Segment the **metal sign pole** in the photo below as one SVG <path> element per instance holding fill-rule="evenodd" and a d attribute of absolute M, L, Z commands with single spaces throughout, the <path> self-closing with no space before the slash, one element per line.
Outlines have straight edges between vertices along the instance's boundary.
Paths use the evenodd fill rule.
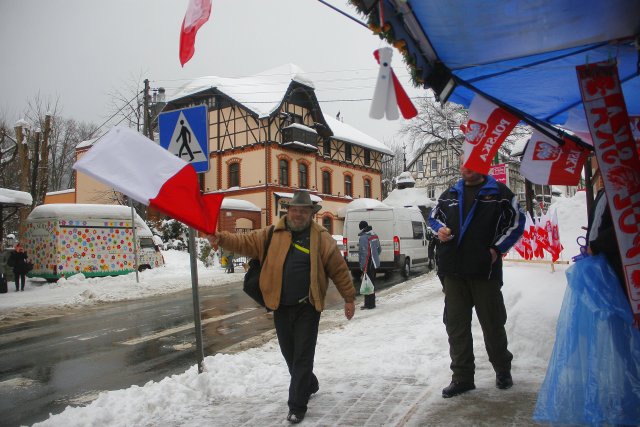
<path fill-rule="evenodd" d="M 133 205 L 132 199 L 129 197 L 129 203 L 131 210 L 132 223 L 133 237 L 134 261 L 135 265 L 134 266 L 136 277 L 136 282 L 139 283 L 139 279 L 138 266 L 139 263 L 138 254 L 137 235 L 136 230 L 136 214 Z"/>
<path fill-rule="evenodd" d="M 204 371 L 203 360 L 203 346 L 200 309 L 198 286 L 197 264 L 195 242 L 195 230 L 189 226 L 188 250 L 189 248 L 191 272 L 192 286 L 194 319 L 196 342 L 196 356 L 198 364 L 198 372 L 201 373 Z"/>

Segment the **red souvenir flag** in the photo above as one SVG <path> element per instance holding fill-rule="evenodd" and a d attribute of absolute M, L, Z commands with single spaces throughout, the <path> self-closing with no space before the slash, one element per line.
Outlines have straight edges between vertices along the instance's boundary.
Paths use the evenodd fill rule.
<path fill-rule="evenodd" d="M 521 237 L 516 243 L 513 247 L 524 260 L 526 254 L 525 247 L 523 243 L 523 238 Z"/>
<path fill-rule="evenodd" d="M 530 181 L 536 184 L 545 185 L 578 185 L 581 176 L 581 172 L 589 152 L 578 145 L 572 140 L 564 137 L 564 146 L 559 144 L 538 131 L 534 131 L 528 143 L 522 158 L 520 172 Z"/>
<path fill-rule="evenodd" d="M 190 0 L 181 28 L 179 56 L 180 62 L 183 67 L 193 56 L 195 51 L 195 40 L 196 34 L 200 27 L 208 21 L 211 11 L 212 5 L 211 0 Z"/>
<path fill-rule="evenodd" d="M 542 212 L 541 216 L 536 219 L 536 233 L 537 255 L 540 258 L 544 258 L 544 250 L 549 251 L 550 244 L 548 234 L 545 226 L 546 220 L 546 215 Z"/>
<path fill-rule="evenodd" d="M 141 203 L 154 208 L 204 233 L 211 234 L 215 232 L 220 207 L 224 196 L 220 193 L 205 195 L 201 195 L 198 179 L 195 171 L 192 166 L 134 130 L 124 127 L 116 126 L 96 142 L 94 146 L 75 163 L 73 168 L 103 183 Z"/>
<path fill-rule="evenodd" d="M 550 252 L 552 256 L 552 261 L 554 262 L 558 260 L 560 254 L 564 248 L 560 241 L 559 232 L 559 228 L 557 216 L 557 210 L 554 210 L 550 223 L 551 223 L 551 233 L 550 240 L 551 238 L 550 247 Z"/>
<path fill-rule="evenodd" d="M 460 126 L 465 136 L 465 140 L 463 144 L 465 167 L 482 174 L 488 174 L 492 160 L 501 145 L 519 121 L 517 117 L 477 94 L 472 101 L 469 110 L 469 119 L 466 125 Z"/>
<path fill-rule="evenodd" d="M 524 257 L 527 261 L 533 258 L 532 237 L 532 221 L 530 216 L 528 212 L 526 214 L 526 219 L 525 226 L 523 232 L 522 238 L 521 238 L 524 249 Z"/>

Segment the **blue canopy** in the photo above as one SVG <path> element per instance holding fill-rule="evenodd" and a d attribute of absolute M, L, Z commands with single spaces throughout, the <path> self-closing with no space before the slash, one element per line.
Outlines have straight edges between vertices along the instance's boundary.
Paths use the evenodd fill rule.
<path fill-rule="evenodd" d="M 534 1 L 502 0 L 384 0 L 384 21 L 392 27 L 383 27 L 381 34 L 393 41 L 405 40 L 406 50 L 405 59 L 413 66 L 416 80 L 433 89 L 441 99 L 448 99 L 468 107 L 475 93 L 479 93 L 520 113 L 521 117 L 537 122 L 560 125 L 570 120 L 572 129 L 588 131 L 575 69 L 577 65 L 616 59 L 629 115 L 640 115 L 640 90 L 638 40 L 640 33 L 640 0 L 540 0 Z M 379 1 L 353 0 L 358 8 L 368 14 L 370 25 L 379 23 Z"/>

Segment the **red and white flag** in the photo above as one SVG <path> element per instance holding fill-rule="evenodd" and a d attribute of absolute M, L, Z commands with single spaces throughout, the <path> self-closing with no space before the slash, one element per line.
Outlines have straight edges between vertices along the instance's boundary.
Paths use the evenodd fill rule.
<path fill-rule="evenodd" d="M 522 245 L 524 248 L 524 254 L 523 259 L 529 260 L 533 258 L 533 254 L 532 241 L 533 243 L 532 235 L 532 231 L 533 227 L 531 218 L 528 212 L 526 214 L 526 220 L 521 241 L 522 239 Z"/>
<path fill-rule="evenodd" d="M 525 247 L 523 243 L 523 237 L 521 237 L 516 243 L 513 247 L 524 260 L 525 258 L 526 252 Z"/>
<path fill-rule="evenodd" d="M 125 127 L 115 126 L 74 164 L 73 168 L 103 183 L 141 203 L 147 205 L 204 233 L 211 234 L 215 232 L 219 211 L 224 195 L 219 193 L 201 196 L 198 178 L 192 166 L 134 130 Z"/>
<path fill-rule="evenodd" d="M 517 117 L 477 94 L 472 101 L 469 110 L 469 119 L 466 125 L 461 125 L 461 129 L 465 135 L 465 140 L 463 144 L 465 167 L 472 170 L 485 175 L 489 172 L 490 166 L 499 148 L 519 121 Z"/>
<path fill-rule="evenodd" d="M 581 176 L 581 172 L 589 152 L 578 145 L 572 140 L 564 137 L 564 145 L 560 145 L 535 129 L 528 143 L 522 158 L 520 172 L 530 181 L 536 184 L 545 185 L 578 185 Z"/>
<path fill-rule="evenodd" d="M 386 118 L 390 120 L 395 120 L 399 118 L 398 107 L 404 119 L 410 119 L 417 116 L 417 110 L 395 74 L 391 67 L 392 49 L 387 47 L 376 50 L 373 54 L 380 67 L 370 110 L 370 117 L 376 119 L 382 119 L 386 114 Z"/>
<path fill-rule="evenodd" d="M 553 262 L 557 261 L 561 253 L 564 248 L 560 241 L 558 220 L 557 217 L 557 210 L 554 209 L 550 221 L 547 218 L 547 232 L 550 228 L 549 240 L 550 238 L 549 251 L 552 256 L 552 260 Z"/>
<path fill-rule="evenodd" d="M 193 56 L 195 51 L 195 40 L 196 34 L 200 27 L 208 21 L 212 7 L 212 0 L 189 0 L 189 4 L 181 27 L 179 55 L 180 62 L 183 67 Z"/>
<path fill-rule="evenodd" d="M 544 250 L 549 251 L 550 244 L 549 237 L 547 230 L 545 226 L 546 222 L 546 214 L 542 213 L 541 216 L 536 219 L 536 236 L 535 236 L 537 248 L 536 249 L 536 256 L 539 258 L 544 258 Z"/>

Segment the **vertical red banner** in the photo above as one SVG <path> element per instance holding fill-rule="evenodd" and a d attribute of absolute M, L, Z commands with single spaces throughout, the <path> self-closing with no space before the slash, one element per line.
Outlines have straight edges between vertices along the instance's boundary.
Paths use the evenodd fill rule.
<path fill-rule="evenodd" d="M 576 67 L 582 97 L 599 167 L 601 171 L 608 202 L 615 228 L 629 297 L 636 325 L 640 326 L 640 162 L 620 84 L 616 64 L 603 62 Z"/>

